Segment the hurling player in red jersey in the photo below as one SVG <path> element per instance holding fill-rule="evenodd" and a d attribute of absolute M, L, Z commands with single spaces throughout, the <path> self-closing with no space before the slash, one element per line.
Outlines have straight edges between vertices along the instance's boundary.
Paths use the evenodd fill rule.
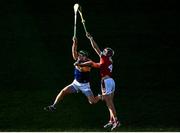
<path fill-rule="evenodd" d="M 94 41 L 92 36 L 88 33 L 86 35 L 87 37 L 90 41 L 93 48 L 99 56 L 100 58 L 100 62 L 98 63 L 92 62 L 94 61 L 89 61 L 82 63 L 77 64 L 75 65 L 84 66 L 91 66 L 95 68 L 99 68 L 100 70 L 101 82 L 102 100 L 104 100 L 105 101 L 108 108 L 110 114 L 110 118 L 108 123 L 104 125 L 104 128 L 111 127 L 111 130 L 115 129 L 115 128 L 120 126 L 120 122 L 118 120 L 116 113 L 116 111 L 113 100 L 115 88 L 115 83 L 112 77 L 112 73 L 113 65 L 112 56 L 114 55 L 114 51 L 110 48 L 108 47 L 101 51 L 100 50 L 96 42 Z"/>

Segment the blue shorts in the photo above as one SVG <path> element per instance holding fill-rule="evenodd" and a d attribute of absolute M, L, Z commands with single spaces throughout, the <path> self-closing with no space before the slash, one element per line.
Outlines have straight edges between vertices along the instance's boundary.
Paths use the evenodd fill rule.
<path fill-rule="evenodd" d="M 102 95 L 108 95 L 112 93 L 114 93 L 115 89 L 115 80 L 114 82 L 113 78 L 107 78 L 102 80 L 101 81 L 101 85 Z"/>

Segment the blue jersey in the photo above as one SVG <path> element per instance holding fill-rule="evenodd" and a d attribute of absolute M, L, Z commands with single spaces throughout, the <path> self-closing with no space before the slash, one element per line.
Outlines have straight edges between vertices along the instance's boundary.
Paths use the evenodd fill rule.
<path fill-rule="evenodd" d="M 83 72 L 78 69 L 75 67 L 74 72 L 74 77 L 78 82 L 82 83 L 86 83 L 90 81 L 90 71 Z"/>

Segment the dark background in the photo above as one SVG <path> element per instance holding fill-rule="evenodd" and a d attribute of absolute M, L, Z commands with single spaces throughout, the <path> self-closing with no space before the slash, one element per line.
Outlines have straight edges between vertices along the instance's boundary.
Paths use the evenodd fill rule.
<path fill-rule="evenodd" d="M 0 131 L 102 131 L 101 126 L 108 121 L 108 112 L 103 102 L 96 105 L 89 105 L 83 94 L 72 95 L 66 98 L 57 112 L 53 114 L 49 113 L 43 111 L 43 107 L 52 103 L 55 97 L 62 88 L 72 82 L 73 78 L 73 62 L 71 52 L 74 18 L 73 5 L 78 2 L 81 5 L 87 29 L 92 35 L 101 49 L 108 46 L 115 50 L 114 61 L 114 77 L 116 84 L 115 102 L 119 119 L 122 121 L 122 128 L 117 129 L 120 131 L 175 131 L 179 130 L 180 115 L 179 96 L 180 96 L 179 83 L 179 52 L 180 52 L 177 34 L 179 27 L 177 20 L 177 6 L 175 0 L 164 1 L 146 0 L 129 0 L 119 1 L 113 0 L 109 1 L 105 0 L 54 0 L 46 1 L 24 0 L 13 1 L 8 0 L 0 2 L 1 7 L 0 10 L 1 19 L 0 24 L 0 122 Z M 78 15 L 77 29 L 78 49 L 88 50 L 93 60 L 98 61 L 98 57 L 91 47 L 89 42 L 85 35 L 81 21 Z M 91 74 L 92 78 L 92 89 L 96 96 L 100 91 L 100 82 L 97 70 L 93 69 Z"/>

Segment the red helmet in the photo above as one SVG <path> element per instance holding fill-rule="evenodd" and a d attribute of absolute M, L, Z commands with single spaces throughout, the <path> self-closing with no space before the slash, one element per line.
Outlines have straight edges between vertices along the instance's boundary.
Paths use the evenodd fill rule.
<path fill-rule="evenodd" d="M 114 54 L 114 50 L 108 47 L 103 50 L 106 51 L 106 55 L 109 57 L 112 57 Z"/>

